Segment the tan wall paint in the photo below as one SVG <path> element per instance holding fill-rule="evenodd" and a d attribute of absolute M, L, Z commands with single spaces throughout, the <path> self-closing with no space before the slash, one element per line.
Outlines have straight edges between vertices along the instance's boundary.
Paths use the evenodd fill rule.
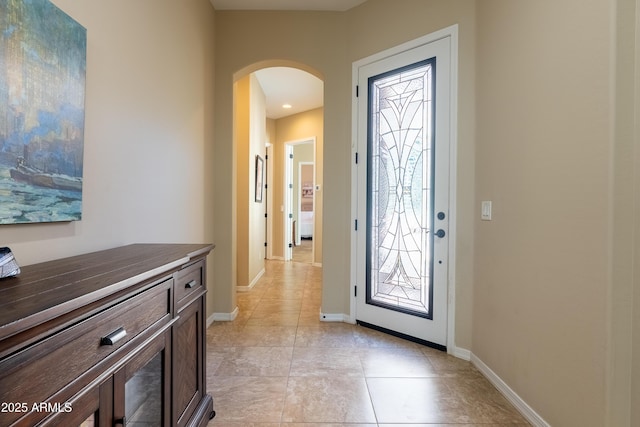
<path fill-rule="evenodd" d="M 84 163 L 83 217 L 79 222 L 0 227 L 0 241 L 13 249 L 20 263 L 24 265 L 135 242 L 213 242 L 213 232 L 210 220 L 213 208 L 212 173 L 209 166 L 212 161 L 213 113 L 214 12 L 209 0 L 140 0 L 132 2 L 126 0 L 96 1 L 54 0 L 54 3 L 87 29 L 87 64 Z"/>
<path fill-rule="evenodd" d="M 237 237 L 237 286 L 247 287 L 253 283 L 262 273 L 264 269 L 265 209 L 266 199 L 260 203 L 255 201 L 256 155 L 260 155 L 264 162 L 265 157 L 266 129 L 266 99 L 263 91 L 255 75 L 250 74 L 234 83 L 235 88 L 234 119 L 235 145 L 237 152 L 237 192 L 236 199 L 237 213 L 236 217 Z"/>
<path fill-rule="evenodd" d="M 553 426 L 605 426 L 608 328 L 609 317 L 612 177 L 612 154 L 611 57 L 612 35 L 610 1 L 591 2 L 588 7 L 580 0 L 521 2 L 491 0 L 478 2 L 476 200 L 493 200 L 494 218 L 491 222 L 476 221 L 475 279 L 472 351 Z"/>
<path fill-rule="evenodd" d="M 265 238 L 265 221 L 266 203 L 263 186 L 263 198 L 262 202 L 256 202 L 256 156 L 260 156 L 263 161 L 262 175 L 264 180 L 265 157 L 267 137 L 266 120 L 266 97 L 255 75 L 251 74 L 250 78 L 251 86 L 250 117 L 250 149 L 247 161 L 249 165 L 249 192 L 248 205 L 249 215 L 248 219 L 249 237 L 247 244 L 247 255 L 249 262 L 249 275 L 247 285 L 252 284 L 264 272 L 265 252 L 264 246 Z"/>
<path fill-rule="evenodd" d="M 249 227 L 250 185 L 250 173 L 252 168 L 249 162 L 250 144 L 250 134 L 251 82 L 250 75 L 234 83 L 234 144 L 236 148 L 237 156 L 236 160 L 237 182 L 236 207 L 237 268 L 237 286 L 249 286 L 249 259 L 248 255 L 250 235 Z"/>
<path fill-rule="evenodd" d="M 273 217 L 277 209 L 278 211 L 280 205 L 276 205 L 274 201 L 274 193 L 275 189 L 274 178 L 276 174 L 274 172 L 274 154 L 276 138 L 276 120 L 267 118 L 266 123 L 266 129 L 268 141 L 271 145 L 268 150 L 267 169 L 267 182 L 268 186 L 267 193 L 267 213 Z M 271 259 L 276 257 L 275 251 L 279 249 L 275 245 L 274 239 L 276 237 L 274 229 L 276 225 L 272 219 L 267 224 L 267 240 L 268 244 L 266 258 Z"/>
<path fill-rule="evenodd" d="M 637 132 L 635 128 L 638 115 L 635 104 L 637 94 L 634 87 L 637 72 L 636 57 L 636 0 L 617 0 L 615 6 L 615 38 L 615 84 L 613 88 L 615 99 L 613 163 L 613 196 L 612 261 L 612 280 L 609 307 L 608 368 L 610 372 L 607 377 L 607 421 L 610 426 L 640 425 L 640 417 L 633 421 L 632 408 L 637 407 L 630 392 L 633 382 L 632 372 L 633 330 L 632 320 L 634 307 L 633 289 L 634 279 L 634 253 L 637 258 L 638 252 L 634 250 L 638 232 L 637 226 L 634 222 L 634 203 L 637 203 L 637 188 L 634 182 L 634 174 L 638 172 L 634 165 L 634 151 L 638 149 Z"/>
<path fill-rule="evenodd" d="M 634 222 L 633 226 L 634 233 L 633 252 L 634 256 L 633 263 L 633 306 L 632 321 L 633 329 L 632 333 L 631 390 L 631 426 L 640 425 L 640 406 L 636 403 L 640 401 L 640 128 L 640 0 L 635 0 L 635 24 L 634 28 L 635 38 L 632 63 L 634 64 L 634 96 L 633 145 L 634 189 L 633 193 L 634 199 L 633 214 Z"/>

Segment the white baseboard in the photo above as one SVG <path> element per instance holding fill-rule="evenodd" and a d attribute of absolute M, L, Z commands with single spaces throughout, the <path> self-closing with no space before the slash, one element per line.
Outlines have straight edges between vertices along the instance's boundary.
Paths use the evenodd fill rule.
<path fill-rule="evenodd" d="M 324 313 L 320 312 L 320 321 L 325 322 L 335 322 L 354 323 L 348 315 L 340 313 Z"/>
<path fill-rule="evenodd" d="M 218 321 L 234 321 L 237 316 L 239 312 L 239 308 L 237 307 L 230 313 L 214 313 L 210 316 L 207 319 L 207 327 L 209 327 L 213 322 Z"/>
<path fill-rule="evenodd" d="M 550 427 L 550 425 L 537 413 L 489 367 L 480 359 L 474 354 L 470 352 L 470 359 L 472 363 L 516 408 L 534 427 Z"/>
<path fill-rule="evenodd" d="M 448 347 L 448 351 L 451 355 L 466 361 L 470 361 L 471 359 L 471 353 L 469 350 L 459 347 L 453 346 L 455 347 L 451 348 Z"/>
<path fill-rule="evenodd" d="M 265 269 L 262 269 L 256 276 L 248 286 L 236 286 L 236 291 L 239 292 L 249 292 L 257 283 L 260 279 L 265 273 Z"/>

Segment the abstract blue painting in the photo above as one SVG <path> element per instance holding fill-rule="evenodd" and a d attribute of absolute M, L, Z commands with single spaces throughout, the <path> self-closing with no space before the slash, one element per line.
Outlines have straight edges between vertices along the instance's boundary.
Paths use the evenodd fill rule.
<path fill-rule="evenodd" d="M 87 37 L 85 28 L 47 0 L 0 0 L 0 224 L 36 223 L 80 220 L 82 212 L 83 157 L 84 142 L 86 54 Z"/>

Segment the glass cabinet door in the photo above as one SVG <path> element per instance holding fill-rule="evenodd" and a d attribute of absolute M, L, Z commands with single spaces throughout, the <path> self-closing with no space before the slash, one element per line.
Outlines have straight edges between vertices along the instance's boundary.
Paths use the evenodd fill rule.
<path fill-rule="evenodd" d="M 169 402 L 170 392 L 170 366 L 171 330 L 169 329 L 147 344 L 143 350 L 120 369 L 114 373 L 113 413 L 116 427 L 169 427 L 170 419 L 170 406 Z"/>
<path fill-rule="evenodd" d="M 158 353 L 141 368 L 136 371 L 125 383 L 125 426 L 142 427 L 161 426 L 163 420 L 162 413 L 163 391 L 163 366 L 162 361 L 164 352 Z"/>

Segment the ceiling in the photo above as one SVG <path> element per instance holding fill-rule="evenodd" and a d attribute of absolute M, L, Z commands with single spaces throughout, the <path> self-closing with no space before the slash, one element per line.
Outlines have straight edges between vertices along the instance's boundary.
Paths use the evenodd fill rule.
<path fill-rule="evenodd" d="M 321 11 L 345 11 L 365 2 L 367 0 L 210 0 L 216 10 L 298 10 Z"/>
<path fill-rule="evenodd" d="M 273 119 L 277 119 L 302 112 L 321 107 L 323 106 L 323 99 L 324 85 L 322 80 L 304 71 L 287 67 L 272 67 L 259 70 L 254 73 L 256 76 L 265 94 L 266 100 L 266 112 L 267 118 Z M 292 107 L 288 109 L 283 108 L 283 104 L 288 104 Z"/>

